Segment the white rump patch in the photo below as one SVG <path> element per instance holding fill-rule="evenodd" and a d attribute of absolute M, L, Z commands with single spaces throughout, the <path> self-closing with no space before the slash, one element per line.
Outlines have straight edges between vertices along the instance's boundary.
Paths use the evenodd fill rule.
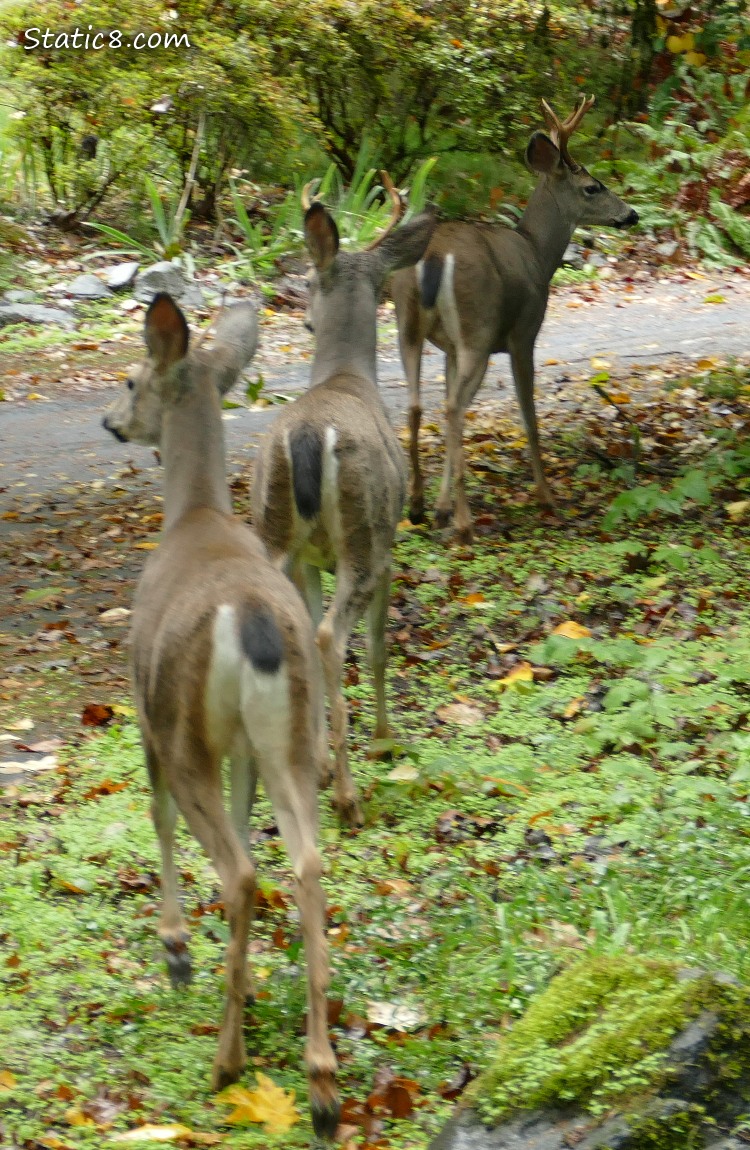
<path fill-rule="evenodd" d="M 455 256 L 448 252 L 444 258 L 444 265 L 436 302 L 438 307 L 441 321 L 447 335 L 454 346 L 458 347 L 461 342 L 460 320 L 456 300 L 454 286 Z"/>

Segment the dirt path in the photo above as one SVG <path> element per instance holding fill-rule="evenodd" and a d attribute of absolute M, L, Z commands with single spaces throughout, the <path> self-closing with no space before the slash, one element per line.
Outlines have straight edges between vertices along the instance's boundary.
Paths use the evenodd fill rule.
<path fill-rule="evenodd" d="M 679 360 L 688 365 L 706 357 L 747 356 L 750 352 L 750 276 L 730 273 L 699 277 L 695 277 L 564 289 L 555 292 L 537 346 L 538 404 L 542 417 L 558 409 L 571 377 L 596 371 L 590 364 L 593 357 L 606 360 L 614 377 L 636 365 L 656 367 L 666 360 Z M 87 391 L 66 389 L 66 374 L 74 373 L 75 350 L 48 380 L 35 386 L 34 395 L 42 390 L 49 401 L 24 399 L 22 395 L 0 409 L 0 483 L 6 490 L 4 495 L 51 491 L 63 484 L 105 479 L 132 460 L 138 468 L 152 469 L 151 454 L 145 450 L 117 444 L 101 431 L 101 415 L 116 385 L 112 382 Z M 268 393 L 295 394 L 307 385 L 312 338 L 303 328 L 301 314 L 265 317 L 261 346 L 251 374 L 262 373 Z M 408 399 L 396 343 L 392 309 L 382 310 L 379 373 L 384 396 L 396 423 L 402 425 Z M 238 409 L 228 414 L 226 427 L 230 456 L 239 460 L 250 451 L 273 418 L 274 407 L 263 410 Z M 513 419 L 517 417 L 506 356 L 498 356 L 492 361 L 479 403 L 496 402 L 498 384 L 503 390 L 501 405 Z M 443 356 L 429 347 L 424 357 L 425 409 L 435 414 L 442 401 Z"/>

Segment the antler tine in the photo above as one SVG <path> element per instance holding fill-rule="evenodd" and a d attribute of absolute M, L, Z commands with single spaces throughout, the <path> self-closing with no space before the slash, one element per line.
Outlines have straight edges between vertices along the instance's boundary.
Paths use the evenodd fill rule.
<path fill-rule="evenodd" d="M 569 138 L 575 130 L 583 117 L 595 102 L 595 95 L 588 97 L 582 94 L 577 106 L 564 122 L 563 127 L 566 133 L 566 137 Z"/>
<path fill-rule="evenodd" d="M 369 251 L 378 247 L 390 233 L 400 220 L 404 212 L 405 208 L 401 195 L 393 183 L 387 171 L 381 170 L 381 178 L 383 186 L 390 196 L 392 204 L 392 210 L 391 217 L 387 225 L 377 238 L 368 245 L 364 250 Z"/>
<path fill-rule="evenodd" d="M 315 201 L 315 197 L 311 196 L 311 190 L 313 186 L 320 183 L 320 179 L 313 179 L 303 186 L 301 197 L 301 203 L 304 212 L 307 212 Z"/>
<path fill-rule="evenodd" d="M 541 104 L 544 117 L 547 126 L 550 132 L 550 136 L 557 145 L 561 138 L 563 127 L 562 123 L 557 115 L 545 99 L 541 99 Z"/>

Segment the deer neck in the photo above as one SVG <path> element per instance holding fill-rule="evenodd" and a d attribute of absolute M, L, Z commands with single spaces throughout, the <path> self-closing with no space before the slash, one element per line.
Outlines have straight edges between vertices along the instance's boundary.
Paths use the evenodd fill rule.
<path fill-rule="evenodd" d="M 368 380 L 375 386 L 377 381 L 376 354 L 377 340 L 376 315 L 370 314 L 368 309 L 358 308 L 353 298 L 349 307 L 328 310 L 321 317 L 315 328 L 315 350 L 313 360 L 311 381 L 312 387 L 338 374 L 350 374 Z"/>
<path fill-rule="evenodd" d="M 554 177 L 542 176 L 538 180 L 519 225 L 519 229 L 534 247 L 538 263 L 548 284 L 561 264 L 564 253 L 571 239 L 578 222 L 565 211 L 564 187 L 557 187 Z"/>
<path fill-rule="evenodd" d="M 173 525 L 189 511 L 197 507 L 206 507 L 231 514 L 231 501 L 226 476 L 225 452 L 219 393 L 211 380 L 199 379 L 193 386 L 186 390 L 164 410 L 160 448 L 165 472 L 164 501 L 164 529 Z"/>

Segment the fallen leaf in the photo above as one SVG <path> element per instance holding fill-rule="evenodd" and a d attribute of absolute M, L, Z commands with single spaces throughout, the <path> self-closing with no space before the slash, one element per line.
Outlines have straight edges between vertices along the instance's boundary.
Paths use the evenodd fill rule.
<path fill-rule="evenodd" d="M 512 669 L 508 675 L 494 682 L 493 688 L 497 690 L 503 690 L 507 688 L 517 688 L 526 683 L 533 682 L 534 678 L 534 670 L 530 663 L 524 661 Z"/>
<path fill-rule="evenodd" d="M 192 1144 L 205 1145 L 217 1145 L 223 1140 L 221 1135 L 196 1132 L 181 1124 L 154 1125 L 146 1124 L 127 1131 L 109 1136 L 109 1141 L 121 1143 L 158 1142 L 184 1141 Z"/>
<path fill-rule="evenodd" d="M 7 722 L 3 723 L 4 729 L 11 731 L 23 731 L 32 729 L 34 725 L 33 721 L 29 718 L 23 718 L 13 722 Z"/>
<path fill-rule="evenodd" d="M 65 1119 L 68 1124 L 74 1126 L 93 1126 L 96 1124 L 93 1118 L 83 1112 L 77 1105 L 68 1109 L 65 1113 Z"/>
<path fill-rule="evenodd" d="M 367 1009 L 367 1020 L 372 1025 L 404 1032 L 415 1030 L 425 1023 L 424 1015 L 420 1010 L 408 1007 L 400 1003 L 386 1002 L 369 1002 Z"/>
<path fill-rule="evenodd" d="M 736 522 L 746 517 L 747 514 L 750 509 L 750 500 L 743 500 L 725 504 L 725 509 L 730 519 Z"/>
<path fill-rule="evenodd" d="M 726 298 L 722 295 L 718 293 L 713 293 L 706 296 L 703 302 L 707 304 L 720 304 L 726 302 Z"/>
<path fill-rule="evenodd" d="M 122 607 L 116 607 L 103 612 L 98 616 L 99 622 L 111 622 L 124 620 L 130 617 L 131 613 L 130 609 Z"/>
<path fill-rule="evenodd" d="M 142 541 L 134 544 L 134 549 L 149 550 L 154 550 L 158 547 L 158 543 L 155 541 Z"/>
<path fill-rule="evenodd" d="M 591 637 L 591 631 L 583 625 L 573 620 L 568 620 L 555 627 L 551 634 L 562 636 L 573 639 L 579 639 Z"/>
<path fill-rule="evenodd" d="M 484 718 L 483 712 L 477 707 L 469 704 L 458 702 L 443 705 L 437 708 L 435 712 L 438 718 L 445 722 L 463 726 L 472 726 L 481 722 Z"/>
<path fill-rule="evenodd" d="M 86 726 L 101 726 L 106 724 L 112 719 L 114 712 L 112 706 L 104 704 L 92 703 L 85 706 L 81 716 L 81 723 Z"/>
<path fill-rule="evenodd" d="M 284 1133 L 299 1121 L 299 1114 L 294 1104 L 295 1095 L 293 1091 L 286 1092 L 275 1084 L 269 1077 L 258 1071 L 256 1075 L 258 1086 L 253 1091 L 238 1085 L 230 1086 L 215 1097 L 217 1101 L 227 1103 L 235 1107 L 233 1111 L 225 1120 L 230 1124 L 239 1124 L 256 1123 L 263 1124 L 265 1131 L 270 1134 Z"/>
<path fill-rule="evenodd" d="M 5 1069 L 0 1072 L 0 1089 L 5 1090 L 13 1090 L 17 1084 L 17 1080 L 14 1074 L 9 1070 Z"/>
<path fill-rule="evenodd" d="M 11 774 L 20 771 L 32 773 L 40 772 L 55 769 L 58 765 L 58 761 L 55 755 L 47 755 L 38 760 L 14 761 L 3 762 L 0 766 L 0 774 Z"/>
<path fill-rule="evenodd" d="M 403 763 L 396 767 L 386 775 L 388 780 L 399 782 L 413 781 L 419 777 L 419 773 L 417 768 L 411 764 Z"/>

